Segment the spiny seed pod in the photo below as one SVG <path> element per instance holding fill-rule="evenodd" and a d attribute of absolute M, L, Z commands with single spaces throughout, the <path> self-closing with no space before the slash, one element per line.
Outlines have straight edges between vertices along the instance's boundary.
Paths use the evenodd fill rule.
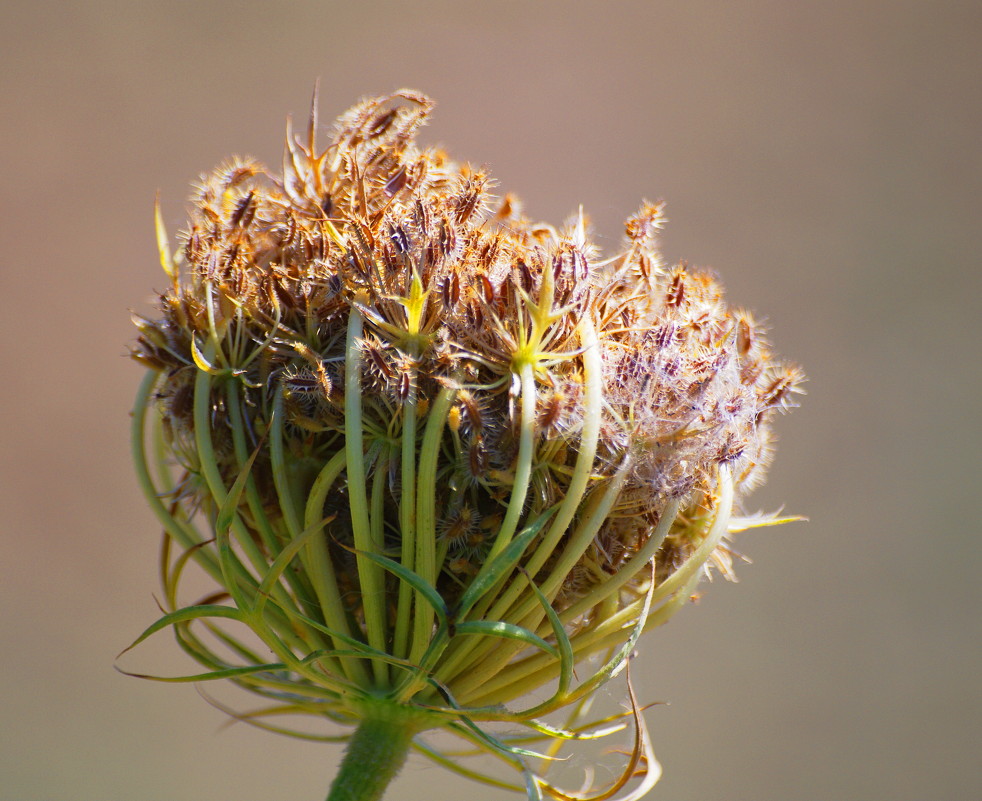
<path fill-rule="evenodd" d="M 185 650 L 208 669 L 193 680 L 226 679 L 272 702 L 241 719 L 272 728 L 263 715 L 304 713 L 357 729 L 332 798 L 366 798 L 362 748 L 382 740 L 394 745 L 393 772 L 409 746 L 456 768 L 426 737 L 431 730 L 450 731 L 517 767 L 531 797 L 570 798 L 528 766 L 535 754 L 481 724 L 525 724 L 538 738 L 582 739 L 581 702 L 626 666 L 640 633 L 668 620 L 712 566 L 731 576 L 729 533 L 773 519 L 736 517 L 741 497 L 761 479 L 771 454 L 771 420 L 800 389 L 801 371 L 775 360 L 754 318 L 725 304 L 721 285 L 707 273 L 682 265 L 666 269 L 656 247 L 663 206 L 646 203 L 627 222 L 623 252 L 600 261 L 582 212 L 562 230 L 529 221 L 511 195 L 496 205 L 489 176 L 414 142 L 434 104 L 417 91 L 364 100 L 340 117 L 328 147 L 317 148 L 316 97 L 305 139 L 288 130 L 281 176 L 252 161 L 234 160 L 200 181 L 179 254 L 171 256 L 157 211 L 161 261 L 170 281 L 156 320 L 139 319 L 133 356 L 149 368 L 133 413 L 138 477 L 165 531 L 163 570 L 167 613 L 138 639 L 172 626 Z M 644 791 L 658 776 L 635 704 L 639 735 L 619 788 L 633 777 Z M 185 607 L 178 593 L 187 563 L 200 565 L 215 585 L 202 601 Z M 575 711 L 563 726 L 542 719 L 567 707 Z M 523 700 L 551 681 L 546 699 Z M 241 624 L 263 645 L 238 636 Z"/>

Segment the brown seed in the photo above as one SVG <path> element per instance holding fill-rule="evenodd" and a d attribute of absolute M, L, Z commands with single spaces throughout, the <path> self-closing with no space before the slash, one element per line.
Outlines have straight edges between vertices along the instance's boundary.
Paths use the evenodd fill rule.
<path fill-rule="evenodd" d="M 238 227 L 245 228 L 250 224 L 255 213 L 255 206 L 253 202 L 255 195 L 255 191 L 251 191 L 237 203 L 229 222 L 230 227 L 234 228 Z"/>
<path fill-rule="evenodd" d="M 388 178 L 382 188 L 382 190 L 387 197 L 392 198 L 402 190 L 408 184 L 408 170 L 404 163 L 390 178 Z"/>
<path fill-rule="evenodd" d="M 441 299 L 444 307 L 448 309 L 452 309 L 458 304 L 460 297 L 460 291 L 459 280 L 456 272 L 452 272 L 449 276 L 444 279 L 441 285 Z"/>
<path fill-rule="evenodd" d="M 564 408 L 566 401 L 566 397 L 560 390 L 556 390 L 544 402 L 538 416 L 538 427 L 547 432 L 554 427 L 558 427 Z"/>
<path fill-rule="evenodd" d="M 685 285 L 686 271 L 682 268 L 677 268 L 674 272 L 668 289 L 666 293 L 665 305 L 676 307 L 681 307 L 685 298 Z"/>
<path fill-rule="evenodd" d="M 481 436 L 476 436 L 469 447 L 468 460 L 468 465 L 471 475 L 475 477 L 483 477 L 487 469 L 487 462 L 486 453 L 483 447 L 483 442 Z"/>
<path fill-rule="evenodd" d="M 398 109 L 393 109 L 380 113 L 372 120 L 366 128 L 366 134 L 368 138 L 372 138 L 379 137 L 387 131 L 398 114 Z"/>
<path fill-rule="evenodd" d="M 408 253 L 410 248 L 409 238 L 403 226 L 398 224 L 390 226 L 390 239 L 399 255 L 404 255 Z"/>
<path fill-rule="evenodd" d="M 400 401 L 404 402 L 409 398 L 412 387 L 412 378 L 409 372 L 404 371 L 398 376 L 397 396 Z"/>

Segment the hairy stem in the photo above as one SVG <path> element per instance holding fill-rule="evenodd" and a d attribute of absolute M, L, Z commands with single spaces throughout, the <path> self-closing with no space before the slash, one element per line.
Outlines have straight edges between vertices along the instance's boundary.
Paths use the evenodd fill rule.
<path fill-rule="evenodd" d="M 404 764 L 413 737 L 420 729 L 420 717 L 418 712 L 395 704 L 373 703 L 364 710 L 364 717 L 350 740 L 339 772 L 331 786 L 327 801 L 378 801 Z"/>

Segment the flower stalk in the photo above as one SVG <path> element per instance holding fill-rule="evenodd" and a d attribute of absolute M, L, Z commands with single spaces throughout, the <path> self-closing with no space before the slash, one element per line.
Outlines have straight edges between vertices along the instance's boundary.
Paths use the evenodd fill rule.
<path fill-rule="evenodd" d="M 327 801 L 377 801 L 402 767 L 408 755 L 412 740 L 420 729 L 426 728 L 426 722 L 408 707 L 384 703 L 366 704 L 356 730 L 349 740 L 344 758 L 327 797 Z"/>
<path fill-rule="evenodd" d="M 229 713 L 252 725 L 295 736 L 349 739 L 349 749 L 329 799 L 378 799 L 411 749 L 473 779 L 525 791 L 530 798 L 589 798 L 560 791 L 544 770 L 560 748 L 633 725 L 636 731 L 622 778 L 594 797 L 638 798 L 658 774 L 639 709 L 613 720 L 584 721 L 593 692 L 624 671 L 642 633 L 669 620 L 711 570 L 732 577 L 731 533 L 775 519 L 741 517 L 741 499 L 761 480 L 771 457 L 771 419 L 800 391 L 801 371 L 776 359 L 751 314 L 728 307 L 715 277 L 682 265 L 667 269 L 656 249 L 663 206 L 647 203 L 626 222 L 624 249 L 601 261 L 582 211 L 560 229 L 527 219 L 513 195 L 495 199 L 489 175 L 415 143 L 415 134 L 433 108 L 428 97 L 409 90 L 365 100 L 341 116 L 326 147 L 317 147 L 316 96 L 304 140 L 288 129 L 282 175 L 249 160 L 234 160 L 201 179 L 180 250 L 172 252 L 157 208 L 158 251 L 168 280 L 157 320 L 139 318 L 134 357 L 148 368 L 133 415 L 133 451 L 139 483 L 165 532 L 161 563 L 166 613 L 132 644 L 167 628 L 205 672 L 164 681 L 225 681 L 264 699 L 263 709 Z M 432 733 L 452 734 L 519 771 L 518 785 L 466 767 L 432 740 Z M 185 573 L 196 565 L 214 587 L 195 603 L 184 600 Z M 325 736 L 273 722 L 286 715 L 328 723 Z"/>

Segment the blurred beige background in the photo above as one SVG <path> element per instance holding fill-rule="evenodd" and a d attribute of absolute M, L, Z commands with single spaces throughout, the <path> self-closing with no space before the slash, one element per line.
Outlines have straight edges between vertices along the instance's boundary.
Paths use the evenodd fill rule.
<path fill-rule="evenodd" d="M 741 583 L 708 585 L 702 601 L 648 639 L 634 670 L 642 698 L 671 701 L 647 713 L 665 776 L 650 798 L 676 801 L 822 799 L 965 800 L 979 798 L 980 691 L 979 354 L 982 170 L 982 4 L 967 2 L 654 2 L 566 3 L 92 2 L 7 2 L 0 11 L 2 380 L 2 556 L 0 562 L 0 800 L 5 801 L 293 801 L 322 798 L 340 753 L 337 747 L 297 743 L 225 721 L 189 687 L 127 679 L 113 670 L 114 655 L 156 615 L 158 526 L 145 508 L 129 468 L 127 414 L 142 371 L 126 358 L 130 309 L 145 310 L 162 281 L 154 247 L 151 203 L 159 187 L 169 228 L 182 225 L 188 182 L 234 151 L 278 163 L 285 116 L 305 117 L 313 80 L 319 76 L 325 122 L 362 96 L 409 85 L 435 96 L 440 106 L 423 139 L 493 170 L 503 190 L 517 190 L 534 216 L 558 222 L 584 203 L 602 244 L 613 248 L 642 196 L 669 200 L 665 254 L 720 270 L 732 300 L 768 318 L 780 353 L 799 359 L 811 377 L 803 407 L 780 422 L 781 448 L 771 480 L 751 504 L 809 515 L 811 523 L 745 534 L 738 545 L 755 563 L 740 568 Z M 393 799 L 507 798 L 463 783 L 421 760 L 411 762 L 390 794 Z M 188 667 L 163 638 L 127 664 L 141 669 Z"/>

